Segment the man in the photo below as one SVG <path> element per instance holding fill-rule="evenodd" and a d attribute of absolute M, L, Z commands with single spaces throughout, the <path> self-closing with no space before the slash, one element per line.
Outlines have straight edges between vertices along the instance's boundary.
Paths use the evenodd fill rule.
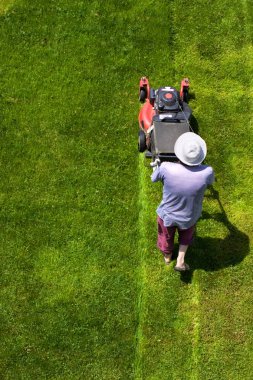
<path fill-rule="evenodd" d="M 162 181 L 163 185 L 163 198 L 157 210 L 158 218 L 158 236 L 157 247 L 163 252 L 165 264 L 169 264 L 171 262 L 174 245 L 174 239 L 176 230 L 178 231 L 179 239 L 179 250 L 175 270 L 180 272 L 190 270 L 189 266 L 185 261 L 185 255 L 189 246 L 192 242 L 196 223 L 201 216 L 204 193 L 207 186 L 212 184 L 214 180 L 214 174 L 213 169 L 209 166 L 201 164 L 205 158 L 207 150 L 205 141 L 199 136 L 192 132 L 188 132 L 181 135 L 177 140 L 174 147 L 175 154 L 180 162 L 164 162 L 155 169 L 151 177 L 152 182 Z"/>

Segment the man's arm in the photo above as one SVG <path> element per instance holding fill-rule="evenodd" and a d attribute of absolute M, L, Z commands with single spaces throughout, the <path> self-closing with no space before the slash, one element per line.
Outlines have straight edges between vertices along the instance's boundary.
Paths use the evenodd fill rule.
<path fill-rule="evenodd" d="M 207 179 L 207 184 L 210 185 L 215 181 L 215 177 L 213 168 L 211 167 L 209 167 L 210 171 L 210 173 Z"/>
<path fill-rule="evenodd" d="M 153 172 L 151 176 L 151 178 L 152 182 L 156 182 L 164 180 L 163 179 L 162 172 L 162 168 L 161 166 L 157 166 L 157 167 Z"/>

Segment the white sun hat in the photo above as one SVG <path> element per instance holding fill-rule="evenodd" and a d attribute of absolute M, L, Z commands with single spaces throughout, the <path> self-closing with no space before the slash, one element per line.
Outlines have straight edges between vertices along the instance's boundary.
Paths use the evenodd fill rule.
<path fill-rule="evenodd" d="M 176 157 L 183 163 L 190 166 L 195 166 L 200 165 L 205 158 L 206 157 L 207 149 L 205 141 L 198 135 L 192 132 L 186 132 L 179 136 L 175 143 L 174 150 Z"/>

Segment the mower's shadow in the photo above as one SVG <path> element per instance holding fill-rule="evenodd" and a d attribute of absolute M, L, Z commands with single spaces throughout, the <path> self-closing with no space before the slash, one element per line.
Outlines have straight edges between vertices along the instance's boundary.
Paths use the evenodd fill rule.
<path fill-rule="evenodd" d="M 212 215 L 206 212 L 203 212 L 202 219 L 211 219 L 224 224 L 228 231 L 227 237 L 223 239 L 208 237 L 199 237 L 196 231 L 196 235 L 193 247 L 189 251 L 187 255 L 187 262 L 190 264 L 191 270 L 181 274 L 181 280 L 186 283 L 190 283 L 195 269 L 201 269 L 207 271 L 216 271 L 225 267 L 234 266 L 242 261 L 249 252 L 250 249 L 249 244 L 249 237 L 244 233 L 236 228 L 228 219 L 224 209 L 220 201 L 218 192 L 211 187 L 211 196 L 215 198 L 219 205 L 221 212 Z"/>
<path fill-rule="evenodd" d="M 195 119 L 194 115 L 191 115 L 190 122 L 191 127 L 194 133 L 198 134 L 199 128 L 198 122 L 196 118 Z"/>

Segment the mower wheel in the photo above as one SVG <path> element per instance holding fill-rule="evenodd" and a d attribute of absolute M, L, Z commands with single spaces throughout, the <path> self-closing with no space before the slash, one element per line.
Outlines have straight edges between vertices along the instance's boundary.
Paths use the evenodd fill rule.
<path fill-rule="evenodd" d="M 141 89 L 140 92 L 139 97 L 139 101 L 143 103 L 147 97 L 147 93 L 145 89 Z"/>
<path fill-rule="evenodd" d="M 147 149 L 146 142 L 146 136 L 143 130 L 141 130 L 139 131 L 138 144 L 138 148 L 139 152 L 143 152 Z"/>

